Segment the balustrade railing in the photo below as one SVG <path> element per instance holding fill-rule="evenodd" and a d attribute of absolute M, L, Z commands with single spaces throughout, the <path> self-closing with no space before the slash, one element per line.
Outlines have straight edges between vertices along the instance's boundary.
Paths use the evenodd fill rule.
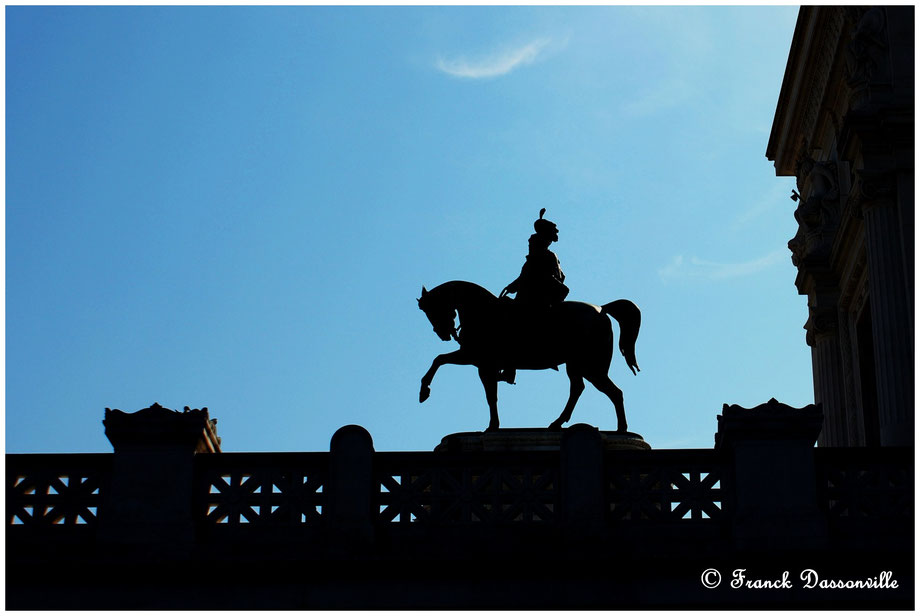
<path fill-rule="evenodd" d="M 343 485 L 340 490 L 370 490 L 372 507 L 369 523 L 395 529 L 426 526 L 525 525 L 541 529 L 563 524 L 565 512 L 564 470 L 559 452 L 489 453 L 380 452 L 372 454 L 372 486 Z M 229 453 L 194 455 L 193 521 L 205 527 L 250 528 L 258 527 L 289 528 L 325 525 L 331 453 Z M 608 451 L 604 458 L 603 512 L 599 512 L 609 527 L 667 525 L 670 529 L 725 525 L 732 521 L 734 463 L 732 457 L 713 450 Z M 884 523 L 907 524 L 913 521 L 913 450 L 905 448 L 817 448 L 815 452 L 816 498 L 833 534 L 884 531 Z M 6 456 L 6 499 L 8 532 L 31 528 L 33 534 L 57 527 L 98 527 L 111 481 L 114 454 L 15 454 Z"/>
<path fill-rule="evenodd" d="M 21 454 L 6 456 L 6 506 L 8 525 L 36 530 L 54 527 L 94 527 L 97 522 L 102 497 L 110 482 L 112 454 Z"/>
<path fill-rule="evenodd" d="M 833 527 L 870 519 L 873 523 L 886 522 L 912 522 L 914 513 L 914 464 L 912 448 L 818 448 L 815 452 L 815 467 L 819 505 Z"/>
<path fill-rule="evenodd" d="M 613 523 L 700 522 L 708 520 L 718 524 L 725 519 L 723 485 L 727 477 L 725 458 L 712 450 L 662 450 L 643 452 L 613 452 L 607 455 L 605 474 L 607 487 L 608 519 Z"/>
<path fill-rule="evenodd" d="M 536 524 L 557 522 L 559 512 L 559 452 L 532 452 L 525 454 L 436 454 L 420 453 L 377 453 L 374 460 L 374 488 L 377 522 L 403 524 L 494 524 L 515 523 Z"/>
<path fill-rule="evenodd" d="M 322 518 L 325 499 L 324 492 L 329 463 L 329 453 L 225 453 L 217 455 L 196 456 L 196 515 L 207 524 L 237 526 L 249 524 L 267 526 L 295 526 L 317 524 Z"/>

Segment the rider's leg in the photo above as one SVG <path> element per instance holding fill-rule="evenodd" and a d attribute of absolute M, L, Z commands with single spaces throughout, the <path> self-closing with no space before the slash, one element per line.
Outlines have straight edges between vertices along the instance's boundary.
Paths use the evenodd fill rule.
<path fill-rule="evenodd" d="M 497 406 L 497 395 L 498 369 L 479 367 L 479 376 L 484 387 L 490 412 L 490 422 L 487 431 L 497 430 L 499 427 L 499 420 Z"/>

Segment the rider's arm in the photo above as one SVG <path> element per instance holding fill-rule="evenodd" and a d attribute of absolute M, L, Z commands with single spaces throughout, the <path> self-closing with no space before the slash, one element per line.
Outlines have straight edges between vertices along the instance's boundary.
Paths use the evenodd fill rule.
<path fill-rule="evenodd" d="M 499 296 L 500 298 L 510 293 L 516 293 L 518 290 L 520 279 L 519 277 L 507 285 L 501 292 Z"/>

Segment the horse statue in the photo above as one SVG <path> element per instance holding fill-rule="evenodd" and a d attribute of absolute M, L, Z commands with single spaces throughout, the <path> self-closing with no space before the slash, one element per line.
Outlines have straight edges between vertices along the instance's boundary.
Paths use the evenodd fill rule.
<path fill-rule="evenodd" d="M 616 411 L 618 432 L 627 432 L 627 427 L 622 392 L 608 377 L 613 345 L 613 333 L 608 314 L 617 320 L 621 331 L 619 348 L 634 376 L 638 368 L 635 356 L 635 345 L 641 321 L 639 307 L 627 300 L 618 300 L 599 307 L 588 303 L 568 301 L 543 309 L 516 306 L 513 300 L 499 298 L 480 286 L 466 281 L 450 281 L 428 290 L 423 286 L 418 305 L 428 318 L 436 334 L 444 341 L 456 340 L 461 346 L 458 350 L 437 356 L 421 380 L 419 400 L 423 403 L 429 396 L 432 379 L 439 368 L 446 364 L 477 366 L 490 410 L 489 432 L 498 430 L 497 387 L 501 371 L 509 368 L 539 370 L 553 368 L 565 364 L 570 383 L 569 398 L 560 416 L 548 428 L 558 431 L 570 418 L 587 380 L 610 399 Z M 454 324 L 459 314 L 459 328 Z"/>

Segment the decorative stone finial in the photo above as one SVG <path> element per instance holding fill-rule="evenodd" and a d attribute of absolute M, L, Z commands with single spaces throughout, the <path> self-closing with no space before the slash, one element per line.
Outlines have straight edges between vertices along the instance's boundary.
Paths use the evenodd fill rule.
<path fill-rule="evenodd" d="M 820 432 L 823 421 L 823 412 L 820 404 L 810 404 L 800 408 L 795 408 L 771 398 L 768 402 L 751 408 L 747 408 L 736 405 L 723 404 L 722 414 L 717 416 L 718 430 L 715 436 L 716 447 L 730 446 L 731 441 L 742 439 L 774 440 L 779 439 L 809 439 L 814 442 Z"/>
<path fill-rule="evenodd" d="M 104 419 L 105 433 L 116 450 L 135 449 L 179 448 L 190 448 L 196 453 L 219 453 L 221 440 L 216 433 L 216 419 L 209 419 L 207 406 L 197 410 L 186 406 L 182 412 L 166 408 L 155 401 L 151 406 L 132 413 L 106 407 Z"/>

